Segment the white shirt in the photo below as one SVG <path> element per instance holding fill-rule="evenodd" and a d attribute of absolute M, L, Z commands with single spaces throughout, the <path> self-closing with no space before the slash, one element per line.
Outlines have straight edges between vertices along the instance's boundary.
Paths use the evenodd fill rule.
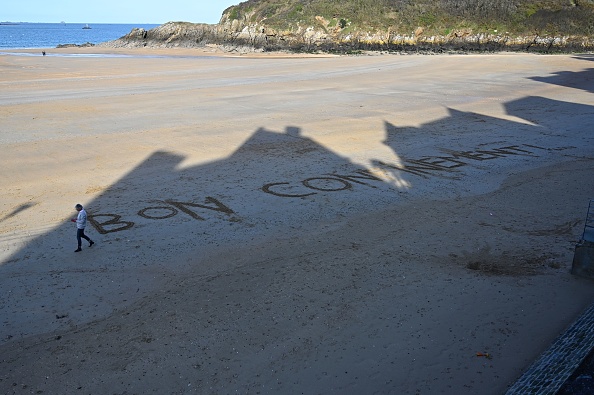
<path fill-rule="evenodd" d="M 86 227 L 87 219 L 87 214 L 85 210 L 83 209 L 80 210 L 77 217 L 76 224 L 78 229 L 83 229 Z"/>

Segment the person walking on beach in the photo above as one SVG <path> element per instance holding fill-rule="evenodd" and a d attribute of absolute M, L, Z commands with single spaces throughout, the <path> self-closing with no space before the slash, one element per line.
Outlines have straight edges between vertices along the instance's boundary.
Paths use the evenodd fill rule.
<path fill-rule="evenodd" d="M 89 237 L 85 235 L 84 231 L 86 226 L 87 220 L 87 214 L 82 205 L 80 204 L 76 204 L 75 208 L 78 212 L 78 215 L 76 219 L 72 219 L 71 221 L 76 223 L 77 229 L 77 236 L 78 248 L 73 252 L 78 252 L 82 251 L 81 246 L 82 242 L 82 238 L 86 239 L 89 243 L 89 247 L 92 247 L 94 243 Z"/>

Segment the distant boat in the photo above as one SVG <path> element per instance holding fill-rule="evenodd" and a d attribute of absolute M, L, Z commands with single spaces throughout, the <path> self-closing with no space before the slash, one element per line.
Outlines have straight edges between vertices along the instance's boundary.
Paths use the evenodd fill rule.
<path fill-rule="evenodd" d="M 91 27 L 87 24 L 81 29 L 91 29 Z"/>

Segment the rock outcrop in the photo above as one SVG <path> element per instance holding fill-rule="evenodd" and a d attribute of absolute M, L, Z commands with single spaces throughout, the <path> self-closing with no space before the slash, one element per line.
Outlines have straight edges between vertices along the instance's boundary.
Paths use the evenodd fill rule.
<path fill-rule="evenodd" d="M 87 42 L 83 44 L 60 44 L 55 47 L 58 48 L 67 48 L 76 47 L 80 48 L 87 47 L 91 47 L 95 46 L 95 44 L 88 42 Z"/>
<path fill-rule="evenodd" d="M 216 44 L 225 50 L 246 52 L 261 51 L 331 52 L 350 53 L 361 51 L 421 52 L 514 51 L 555 52 L 581 52 L 594 50 L 594 38 L 578 36 L 513 36 L 507 33 L 474 33 L 470 30 L 456 30 L 445 36 L 425 36 L 422 27 L 407 35 L 391 31 L 377 31 L 373 32 L 359 31 L 354 32 L 343 28 L 338 24 L 331 27 L 329 23 L 320 17 L 318 26 L 299 26 L 290 30 L 278 30 L 259 23 L 245 23 L 237 19 L 231 19 L 224 14 L 219 24 L 196 24 L 184 22 L 170 22 L 149 30 L 136 28 L 120 39 L 100 44 L 105 47 L 177 47 L 190 48 Z"/>

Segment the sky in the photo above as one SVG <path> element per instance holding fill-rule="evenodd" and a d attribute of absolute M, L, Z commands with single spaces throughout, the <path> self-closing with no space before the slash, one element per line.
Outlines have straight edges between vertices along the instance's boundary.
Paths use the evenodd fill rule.
<path fill-rule="evenodd" d="M 20 0 L 15 1 L 4 1 L 0 10 L 0 21 L 58 23 L 62 21 L 69 23 L 114 23 L 161 24 L 171 21 L 178 21 L 213 24 L 218 23 L 224 10 L 230 6 L 239 4 L 242 0 L 101 0 L 91 1 L 69 0 Z"/>

